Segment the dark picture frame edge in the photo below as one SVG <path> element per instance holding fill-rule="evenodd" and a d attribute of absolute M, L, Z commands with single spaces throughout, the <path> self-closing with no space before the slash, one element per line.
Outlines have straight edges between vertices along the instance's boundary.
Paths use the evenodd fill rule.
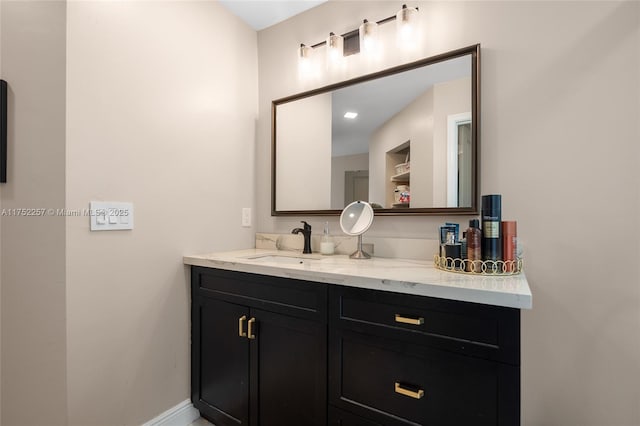
<path fill-rule="evenodd" d="M 0 80 L 0 183 L 7 183 L 7 137 L 8 115 L 7 111 L 8 107 L 7 101 L 8 93 L 8 83 L 4 80 Z"/>

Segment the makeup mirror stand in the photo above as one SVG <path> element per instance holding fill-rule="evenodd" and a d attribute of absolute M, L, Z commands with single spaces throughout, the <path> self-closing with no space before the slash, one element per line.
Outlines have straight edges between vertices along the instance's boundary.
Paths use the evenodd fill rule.
<path fill-rule="evenodd" d="M 359 234 L 358 237 L 357 244 L 357 248 L 356 252 L 352 253 L 349 257 L 353 259 L 369 259 L 372 257 L 368 253 L 364 252 L 362 248 L 362 240 L 363 242 L 362 234 Z"/>
<path fill-rule="evenodd" d="M 374 214 L 373 210 L 370 204 L 364 201 L 354 201 L 344 208 L 340 217 L 340 226 L 345 234 L 358 237 L 357 244 L 357 250 L 349 256 L 353 259 L 370 259 L 371 255 L 363 251 L 362 246 L 362 234 L 367 231 L 373 222 Z"/>

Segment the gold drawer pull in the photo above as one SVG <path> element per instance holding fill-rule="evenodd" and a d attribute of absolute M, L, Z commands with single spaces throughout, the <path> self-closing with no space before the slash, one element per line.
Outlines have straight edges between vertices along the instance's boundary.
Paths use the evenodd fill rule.
<path fill-rule="evenodd" d="M 423 325 L 424 323 L 424 318 L 420 317 L 416 318 L 413 318 L 405 317 L 400 314 L 395 314 L 395 321 L 399 323 L 409 324 L 414 325 Z"/>
<path fill-rule="evenodd" d="M 400 394 L 406 396 L 416 399 L 421 399 L 424 395 L 424 390 L 420 389 L 416 391 L 414 391 L 407 389 L 403 388 L 401 384 L 399 382 L 395 382 L 395 392 Z"/>
<path fill-rule="evenodd" d="M 253 335 L 253 323 L 254 325 L 256 321 L 255 318 L 251 318 L 248 322 L 248 338 L 251 339 L 255 339 L 256 337 L 254 333 Z"/>
<path fill-rule="evenodd" d="M 244 333 L 244 322 L 247 318 L 246 315 L 244 315 L 238 319 L 238 333 L 240 337 L 246 337 L 247 335 L 245 331 Z"/>

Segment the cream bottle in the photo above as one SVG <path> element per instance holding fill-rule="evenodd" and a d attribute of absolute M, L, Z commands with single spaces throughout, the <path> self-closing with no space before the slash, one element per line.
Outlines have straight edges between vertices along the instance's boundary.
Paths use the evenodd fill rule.
<path fill-rule="evenodd" d="M 328 222 L 325 222 L 324 232 L 321 240 L 320 249 L 321 254 L 326 255 L 333 255 L 335 248 L 334 243 L 329 233 L 329 226 Z"/>

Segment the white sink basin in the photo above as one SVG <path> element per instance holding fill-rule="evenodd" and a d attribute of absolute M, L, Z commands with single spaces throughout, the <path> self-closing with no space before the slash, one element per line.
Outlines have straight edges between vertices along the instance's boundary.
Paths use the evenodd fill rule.
<path fill-rule="evenodd" d="M 271 254 L 269 255 L 258 256 L 247 258 L 250 260 L 259 263 L 272 263 L 286 265 L 291 265 L 302 264 L 320 261 L 322 259 L 318 257 L 307 257 L 291 255 L 279 255 Z"/>

